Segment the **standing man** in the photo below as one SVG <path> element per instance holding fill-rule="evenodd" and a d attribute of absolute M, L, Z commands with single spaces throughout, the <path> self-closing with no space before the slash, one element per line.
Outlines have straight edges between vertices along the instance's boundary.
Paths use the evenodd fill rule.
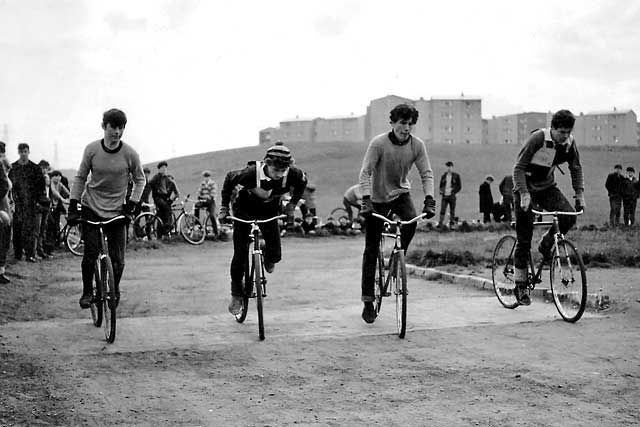
<path fill-rule="evenodd" d="M 512 218 L 514 194 L 513 178 L 512 175 L 506 175 L 500 183 L 499 186 L 499 190 L 502 196 L 502 203 L 504 210 L 504 222 L 511 222 Z"/>
<path fill-rule="evenodd" d="M 638 195 L 636 189 L 638 185 L 638 181 L 635 177 L 635 169 L 632 167 L 627 167 L 627 176 L 623 177 L 621 181 L 621 188 L 623 208 L 623 215 L 624 225 L 633 226 L 635 222 L 635 213 Z"/>
<path fill-rule="evenodd" d="M 202 172 L 203 180 L 200 185 L 198 195 L 198 201 L 196 204 L 195 215 L 199 218 L 199 208 L 202 207 L 206 208 L 210 221 L 214 238 L 217 238 L 218 234 L 218 229 L 216 215 L 216 208 L 217 186 L 215 180 L 211 177 L 212 173 L 208 169 Z"/>
<path fill-rule="evenodd" d="M 167 173 L 168 165 L 167 161 L 160 161 L 157 166 L 158 172 L 151 180 L 149 184 L 156 209 L 157 215 L 163 223 L 163 227 L 158 231 L 159 237 L 168 233 L 171 229 L 173 224 L 171 222 L 172 217 L 171 212 L 171 208 L 173 201 L 179 197 L 179 192 L 174 182 Z"/>
<path fill-rule="evenodd" d="M 447 161 L 445 164 L 447 171 L 441 178 L 439 187 L 439 191 L 442 197 L 441 200 L 441 205 L 439 225 L 443 227 L 447 206 L 449 206 L 450 221 L 448 225 L 452 226 L 456 221 L 455 209 L 456 207 L 456 195 L 461 189 L 461 179 L 459 174 L 453 171 L 453 167 L 454 165 L 452 161 Z"/>
<path fill-rule="evenodd" d="M 610 203 L 610 218 L 609 223 L 611 227 L 617 227 L 620 222 L 620 217 L 622 202 L 622 181 L 624 178 L 622 172 L 622 167 L 619 163 L 614 166 L 614 171 L 607 176 L 605 187 L 607 189 Z"/>
<path fill-rule="evenodd" d="M 534 216 L 530 205 L 534 203 L 549 211 L 574 212 L 574 208 L 562 193 L 556 183 L 554 173 L 556 167 L 567 161 L 572 181 L 572 186 L 575 192 L 575 205 L 577 210 L 585 209 L 583 172 L 577 147 L 571 132 L 576 119 L 569 110 L 560 110 L 553 115 L 550 129 L 539 129 L 532 132 L 519 154 L 514 167 L 516 228 L 517 239 L 514 256 L 515 273 L 514 278 L 516 286 L 514 293 L 519 303 L 527 306 L 531 302 L 528 294 L 527 269 L 533 231 Z M 551 228 L 542 238 L 538 246 L 538 250 L 546 261 L 550 259 L 553 242 L 553 229 Z M 566 234 L 576 222 L 575 216 L 558 216 L 559 232 Z"/>
<path fill-rule="evenodd" d="M 488 224 L 491 220 L 491 214 L 493 210 L 493 199 L 490 185 L 494 180 L 492 175 L 488 175 L 483 183 L 479 186 L 479 210 L 483 215 L 483 222 Z"/>
<path fill-rule="evenodd" d="M 9 178 L 13 184 L 13 196 L 15 204 L 13 241 L 14 247 L 14 253 L 16 260 L 22 259 L 23 252 L 27 262 L 36 262 L 37 229 L 39 226 L 37 214 L 37 206 L 39 198 L 45 194 L 45 178 L 40 167 L 29 159 L 30 151 L 29 145 L 21 142 L 18 146 L 19 159 L 12 164 L 9 174 Z"/>
<path fill-rule="evenodd" d="M 6 146 L 4 142 L 0 141 L 0 284 L 5 284 L 10 283 L 10 279 L 5 275 L 6 271 L 7 255 L 9 250 L 11 238 L 11 223 L 12 219 L 11 214 L 10 200 L 11 190 L 11 182 L 8 177 L 7 173 L 11 167 L 6 157 Z"/>
<path fill-rule="evenodd" d="M 85 148 L 81 163 L 72 184 L 68 219 L 69 223 L 78 223 L 81 214 L 83 220 L 104 221 L 122 214 L 133 215 L 137 212 L 140 198 L 145 184 L 145 178 L 138 154 L 132 147 L 121 140 L 127 121 L 125 113 L 117 109 L 110 109 L 103 114 L 102 127 L 104 134 L 102 139 L 92 142 Z M 83 309 L 90 307 L 95 267 L 101 244 L 99 227 L 83 224 L 84 254 L 81 265 L 82 269 L 83 291 L 79 303 Z M 127 226 L 125 221 L 117 221 L 105 226 L 104 230 L 109 243 L 108 250 L 113 265 L 116 299 L 117 306 L 120 296 L 119 286 L 125 265 L 126 230 Z M 125 205 L 128 181 L 131 175 L 134 184 L 130 199 Z M 77 208 L 82 203 L 81 213 Z"/>
<path fill-rule="evenodd" d="M 435 215 L 435 207 L 433 174 L 424 142 L 410 133 L 417 122 L 419 114 L 415 107 L 407 104 L 399 104 L 390 111 L 391 131 L 374 137 L 368 147 L 364 157 L 359 179 L 362 192 L 362 209 L 360 213 L 364 216 L 368 216 L 362 266 L 362 278 L 361 282 L 363 307 L 362 318 L 367 323 L 373 323 L 377 315 L 373 304 L 374 298 L 374 286 L 376 263 L 383 225 L 382 221 L 370 215 L 374 211 L 384 215 L 390 212 L 399 216 L 401 220 L 408 220 L 416 217 L 416 210 L 410 195 L 410 183 L 407 176 L 414 163 L 419 171 L 425 196 L 423 211 L 429 219 Z M 405 254 L 418 226 L 414 223 L 402 227 L 402 238 L 401 245 Z"/>

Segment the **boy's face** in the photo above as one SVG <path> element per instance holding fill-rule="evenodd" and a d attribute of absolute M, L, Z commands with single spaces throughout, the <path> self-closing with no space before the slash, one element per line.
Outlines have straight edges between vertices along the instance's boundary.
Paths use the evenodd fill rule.
<path fill-rule="evenodd" d="M 634 172 L 632 171 L 627 171 L 628 178 L 634 178 Z"/>
<path fill-rule="evenodd" d="M 158 171 L 161 175 L 166 175 L 167 173 L 167 166 L 163 166 L 159 168 Z"/>
<path fill-rule="evenodd" d="M 311 224 L 313 220 L 313 217 L 307 216 L 306 218 L 305 216 L 305 221 L 307 224 Z"/>
<path fill-rule="evenodd" d="M 60 181 L 61 180 L 61 176 L 57 175 L 56 175 L 51 178 L 51 179 L 53 183 L 57 185 Z"/>
<path fill-rule="evenodd" d="M 551 136 L 554 141 L 558 143 L 564 143 L 570 135 L 572 130 L 572 128 L 552 128 L 551 131 Z"/>
<path fill-rule="evenodd" d="M 104 138 L 105 142 L 112 144 L 119 143 L 125 129 L 125 125 L 114 127 L 111 123 L 107 123 L 102 125 L 104 132 Z"/>
<path fill-rule="evenodd" d="M 282 178 L 286 172 L 287 172 L 288 168 L 279 168 L 275 166 L 271 165 L 266 165 L 266 172 L 268 176 L 272 179 L 277 180 Z"/>
<path fill-rule="evenodd" d="M 29 158 L 30 150 L 27 148 L 25 148 L 18 151 L 18 152 L 20 160 L 25 161 L 27 161 Z"/>
<path fill-rule="evenodd" d="M 410 118 L 409 120 L 404 119 L 400 119 L 396 122 L 391 122 L 392 127 L 394 134 L 399 141 L 404 141 L 408 139 L 415 125 Z"/>

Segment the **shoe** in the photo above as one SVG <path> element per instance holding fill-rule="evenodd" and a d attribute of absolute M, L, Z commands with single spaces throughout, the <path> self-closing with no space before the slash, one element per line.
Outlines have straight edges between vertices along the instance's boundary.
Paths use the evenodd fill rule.
<path fill-rule="evenodd" d="M 0 284 L 7 284 L 11 282 L 9 278 L 8 279 L 4 273 L 3 273 L 1 274 L 0 275 Z"/>
<path fill-rule="evenodd" d="M 44 252 L 38 252 L 37 255 L 39 258 L 44 259 L 52 259 L 53 257 L 52 255 Z"/>
<path fill-rule="evenodd" d="M 80 299 L 79 302 L 80 306 L 82 309 L 86 309 L 90 308 L 92 300 L 92 295 L 90 294 L 83 294 Z"/>
<path fill-rule="evenodd" d="M 373 302 L 366 302 L 365 301 L 363 310 L 362 315 L 363 320 L 367 323 L 370 324 L 374 322 L 377 316 L 377 314 L 374 307 Z"/>
<path fill-rule="evenodd" d="M 275 264 L 270 262 L 265 261 L 264 264 L 265 271 L 270 274 L 274 271 L 275 267 Z"/>
<path fill-rule="evenodd" d="M 524 283 L 517 283 L 514 289 L 514 295 L 520 305 L 527 306 L 531 304 L 531 299 L 530 299 L 528 286 Z"/>
<path fill-rule="evenodd" d="M 37 259 L 35 257 L 31 256 L 24 259 L 28 262 L 33 263 L 37 263 Z"/>
<path fill-rule="evenodd" d="M 228 307 L 229 312 L 234 315 L 238 315 L 241 313 L 243 306 L 243 302 L 242 297 L 234 296 L 232 296 L 229 304 Z"/>

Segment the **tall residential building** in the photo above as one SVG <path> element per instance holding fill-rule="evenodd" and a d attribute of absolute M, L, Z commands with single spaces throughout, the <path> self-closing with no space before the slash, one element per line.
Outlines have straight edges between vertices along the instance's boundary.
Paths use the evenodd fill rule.
<path fill-rule="evenodd" d="M 573 133 L 580 145 L 603 145 L 626 146 L 635 146 L 639 144 L 638 135 L 638 124 L 636 115 L 633 110 L 617 110 L 615 107 L 613 110 L 589 112 L 585 114 L 581 114 L 576 118 L 576 122 Z"/>
<path fill-rule="evenodd" d="M 432 142 L 437 143 L 460 144 L 481 144 L 482 136 L 481 97 L 468 97 L 463 94 L 459 97 L 432 97 L 429 102 L 430 106 L 430 138 Z"/>
<path fill-rule="evenodd" d="M 326 142 L 350 142 L 363 143 L 365 140 L 364 130 L 365 116 L 356 116 L 352 115 L 327 118 L 318 118 L 314 120 L 314 137 L 313 142 L 321 143 Z"/>
<path fill-rule="evenodd" d="M 413 100 L 394 95 L 389 95 L 384 97 L 372 100 L 367 108 L 365 123 L 365 139 L 367 143 L 375 136 L 389 131 L 390 125 L 389 112 L 397 105 L 403 103 L 413 104 Z"/>
<path fill-rule="evenodd" d="M 308 118 L 301 118 L 297 117 L 292 119 L 281 121 L 279 125 L 279 139 L 289 143 L 302 142 L 312 142 L 314 137 L 314 119 Z"/>
<path fill-rule="evenodd" d="M 489 144 L 514 144 L 523 145 L 531 132 L 536 129 L 547 127 L 550 119 L 549 113 L 533 112 L 525 112 L 516 114 L 494 117 L 488 120 L 488 124 L 487 135 Z"/>

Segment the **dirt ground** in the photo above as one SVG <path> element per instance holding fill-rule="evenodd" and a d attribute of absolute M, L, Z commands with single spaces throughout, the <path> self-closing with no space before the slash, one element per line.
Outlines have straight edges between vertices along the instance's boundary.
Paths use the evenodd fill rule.
<path fill-rule="evenodd" d="M 258 341 L 255 307 L 252 303 L 246 323 L 238 324 L 226 310 L 229 293 L 228 265 L 233 248 L 230 242 L 208 242 L 197 248 L 178 242 L 134 246 L 128 251 L 116 341 L 106 345 L 102 330 L 91 326 L 88 312 L 79 309 L 80 259 L 66 254 L 35 265 L 20 263 L 9 266 L 13 283 L 0 286 L 0 425 L 96 425 L 274 426 L 305 425 L 336 426 L 354 425 L 479 426 L 631 426 L 640 424 L 640 295 L 637 270 L 588 271 L 589 277 L 605 287 L 617 303 L 607 312 L 588 313 L 576 325 L 562 322 L 553 305 L 535 300 L 531 306 L 505 311 L 491 292 L 409 277 L 409 322 L 406 340 L 395 336 L 394 304 L 385 302 L 380 316 L 372 326 L 360 319 L 359 282 L 363 238 L 283 239 L 283 260 L 270 277 L 265 305 L 266 341 Z"/>

